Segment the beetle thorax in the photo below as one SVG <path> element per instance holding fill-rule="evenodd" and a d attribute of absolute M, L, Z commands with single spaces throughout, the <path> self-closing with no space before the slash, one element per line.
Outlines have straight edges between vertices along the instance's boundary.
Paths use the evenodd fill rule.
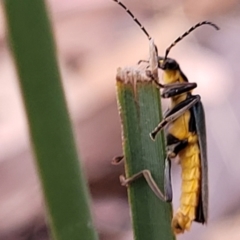
<path fill-rule="evenodd" d="M 164 84 L 168 84 L 180 82 L 184 82 L 184 81 L 181 76 L 179 70 L 164 70 L 163 76 L 163 80 Z"/>

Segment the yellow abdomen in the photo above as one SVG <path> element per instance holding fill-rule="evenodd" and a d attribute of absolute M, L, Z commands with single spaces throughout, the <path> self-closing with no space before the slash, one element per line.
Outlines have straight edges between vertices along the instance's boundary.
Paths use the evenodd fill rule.
<path fill-rule="evenodd" d="M 172 220 L 172 225 L 173 229 L 176 234 L 182 233 L 186 230 L 189 230 L 192 222 L 196 216 L 196 208 L 198 204 L 200 189 L 201 166 L 200 159 L 200 152 L 198 144 L 198 138 L 196 134 L 189 132 L 188 125 L 190 117 L 190 113 L 191 112 L 187 111 L 170 126 L 169 132 L 176 137 L 181 140 L 186 139 L 188 140 L 188 146 L 181 151 L 179 153 L 180 164 L 182 168 L 182 190 L 180 202 L 180 206 Z"/>

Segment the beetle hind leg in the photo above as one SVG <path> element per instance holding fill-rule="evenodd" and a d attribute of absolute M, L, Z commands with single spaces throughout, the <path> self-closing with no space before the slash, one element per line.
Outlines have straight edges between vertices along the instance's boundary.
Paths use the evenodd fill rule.
<path fill-rule="evenodd" d="M 122 174 L 120 177 L 120 181 L 123 186 L 127 186 L 136 180 L 142 177 L 144 177 L 147 183 L 156 196 L 163 201 L 167 202 L 171 202 L 172 200 L 172 194 L 171 175 L 171 161 L 168 157 L 165 161 L 164 178 L 164 190 L 165 194 L 162 193 L 162 192 L 153 178 L 151 173 L 149 170 L 145 169 L 135 174 L 128 178 L 125 178 Z"/>

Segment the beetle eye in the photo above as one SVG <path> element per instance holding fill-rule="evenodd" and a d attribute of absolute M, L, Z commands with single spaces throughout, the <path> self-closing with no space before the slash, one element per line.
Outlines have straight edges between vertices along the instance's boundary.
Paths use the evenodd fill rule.
<path fill-rule="evenodd" d="M 167 70 L 179 70 L 179 66 L 177 62 L 173 59 L 169 58 L 165 59 L 164 58 L 159 56 L 158 59 L 158 66 L 160 69 Z"/>
<path fill-rule="evenodd" d="M 167 59 L 164 65 L 165 70 L 175 70 L 179 69 L 179 65 L 178 64 L 175 60 L 171 59 Z"/>

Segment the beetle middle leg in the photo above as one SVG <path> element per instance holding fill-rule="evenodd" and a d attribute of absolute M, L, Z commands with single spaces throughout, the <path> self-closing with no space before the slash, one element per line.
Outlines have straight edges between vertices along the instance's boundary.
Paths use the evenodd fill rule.
<path fill-rule="evenodd" d="M 168 111 L 166 116 L 164 118 L 158 125 L 150 134 L 150 137 L 154 140 L 158 132 L 159 132 L 168 124 L 172 122 L 178 118 L 182 115 L 188 110 L 194 106 L 194 105 L 200 101 L 200 96 L 198 95 L 190 95 L 187 99 L 183 101 L 178 104 L 173 108 Z"/>

